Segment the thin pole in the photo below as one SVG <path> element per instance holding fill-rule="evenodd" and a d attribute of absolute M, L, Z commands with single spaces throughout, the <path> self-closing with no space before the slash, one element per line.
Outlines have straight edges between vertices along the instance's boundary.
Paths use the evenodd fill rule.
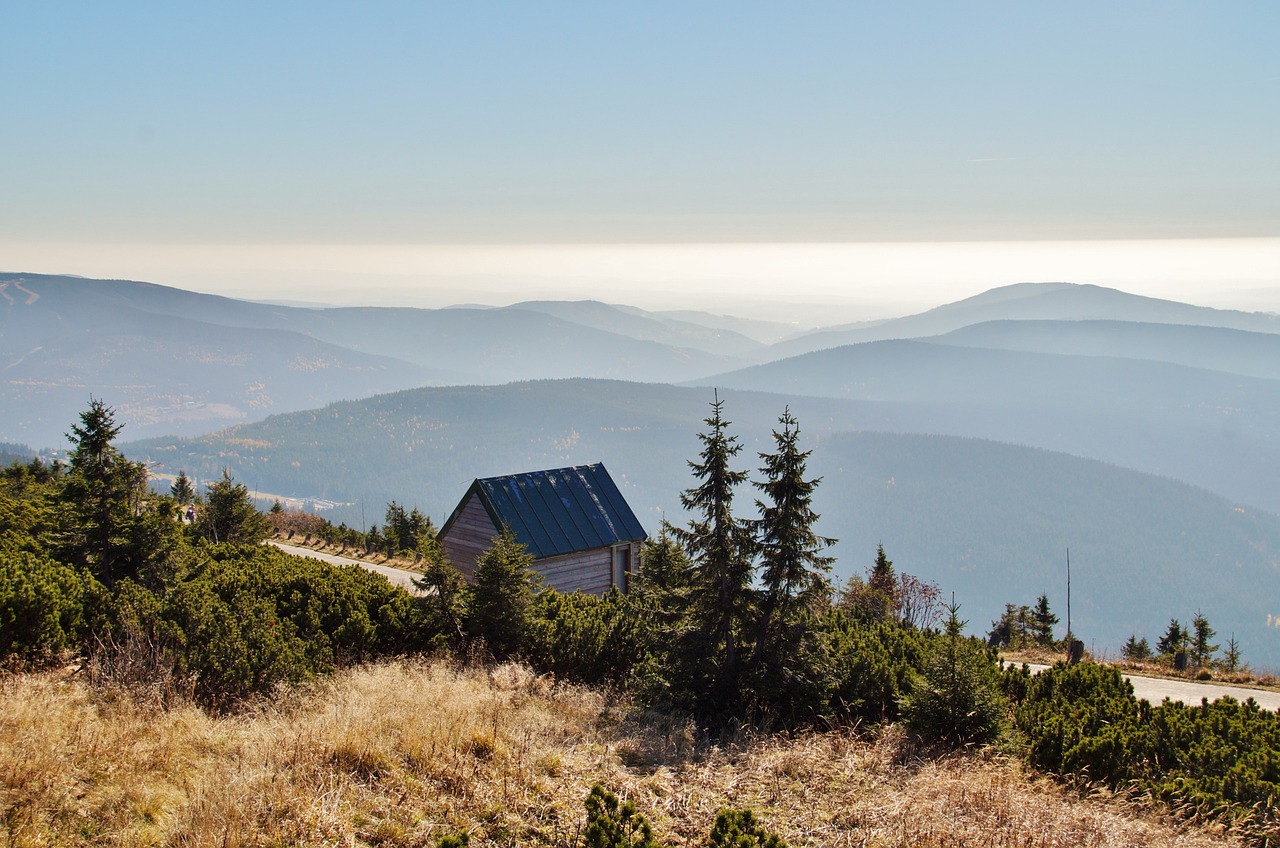
<path fill-rule="evenodd" d="M 1069 545 L 1066 549 L 1067 594 L 1067 622 L 1068 662 L 1070 662 L 1071 653 L 1073 648 L 1074 636 L 1071 624 L 1071 579 L 1070 566 Z"/>

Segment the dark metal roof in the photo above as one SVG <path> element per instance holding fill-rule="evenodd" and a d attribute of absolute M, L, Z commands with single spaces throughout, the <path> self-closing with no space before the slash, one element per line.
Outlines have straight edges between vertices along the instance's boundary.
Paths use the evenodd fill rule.
<path fill-rule="evenodd" d="M 473 483 L 471 491 L 478 491 L 486 508 L 497 527 L 507 526 L 537 560 L 646 538 L 646 534 L 603 465 L 587 465 L 479 479 Z"/>

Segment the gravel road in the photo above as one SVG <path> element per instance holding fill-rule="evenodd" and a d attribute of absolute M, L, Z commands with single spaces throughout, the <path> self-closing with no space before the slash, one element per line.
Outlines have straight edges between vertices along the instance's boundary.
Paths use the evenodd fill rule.
<path fill-rule="evenodd" d="M 1280 692 L 1227 685 L 1147 677 L 1126 674 L 1125 678 L 1133 685 L 1135 696 L 1157 705 L 1167 698 L 1187 704 L 1198 705 L 1204 697 L 1211 701 L 1228 696 L 1240 701 L 1251 697 L 1265 710 L 1280 710 Z M 1028 664 L 1031 671 L 1036 674 L 1048 668 L 1044 665 Z"/>
<path fill-rule="evenodd" d="M 412 594 L 424 594 L 412 583 L 416 573 L 396 568 L 374 564 L 313 550 L 305 547 L 290 545 L 275 541 L 268 542 L 288 554 L 317 559 L 337 565 L 355 565 L 384 576 L 392 583 L 406 589 Z"/>

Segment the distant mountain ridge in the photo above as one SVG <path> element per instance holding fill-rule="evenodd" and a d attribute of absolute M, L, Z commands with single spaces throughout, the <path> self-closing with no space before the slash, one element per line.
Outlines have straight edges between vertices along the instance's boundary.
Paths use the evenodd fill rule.
<path fill-rule="evenodd" d="M 970 325 L 927 340 L 950 345 L 1056 354 L 1101 356 L 1163 362 L 1266 379 L 1280 379 L 1280 333 L 1247 331 L 1223 327 L 1100 320 L 1049 321 L 1007 319 Z"/>
<path fill-rule="evenodd" d="M 498 383 L 521 379 L 581 376 L 677 381 L 751 362 L 736 355 L 766 347 L 734 332 L 702 327 L 692 322 L 650 318 L 603 304 L 570 304 L 492 309 L 318 308 L 247 302 L 141 282 L 11 273 L 0 275 L 0 405 L 0 437 L 51 446 L 61 443 L 66 421 L 94 395 L 108 400 L 135 432 L 193 434 L 278 412 L 306 408 L 337 400 L 423 385 Z M 607 327 L 627 327 L 632 336 Z"/>
<path fill-rule="evenodd" d="M 514 304 L 506 309 L 540 312 L 575 323 L 617 333 L 631 338 L 658 342 L 676 347 L 719 351 L 726 355 L 756 361 L 765 349 L 765 345 L 734 330 L 712 328 L 700 323 L 667 317 L 628 307 L 613 306 L 597 301 L 527 301 Z"/>
<path fill-rule="evenodd" d="M 353 396 L 443 380 L 444 375 L 404 361 L 361 353 L 290 330 L 254 328 L 241 324 L 213 324 L 195 316 L 237 309 L 236 302 L 148 286 L 142 289 L 97 286 L 93 280 L 52 281 L 27 277 L 22 285 L 33 297 L 0 302 L 0 361 L 4 378 L 0 383 L 0 436 L 49 447 L 63 443 L 62 434 L 92 396 L 107 399 L 136 432 L 200 432 L 263 416 L 276 409 L 299 409 L 325 403 L 337 396 Z M 144 311 L 135 305 L 138 299 L 159 306 L 160 311 Z"/>
<path fill-rule="evenodd" d="M 1132 294 L 1093 285 L 1062 283 L 1022 283 L 998 288 L 917 314 L 867 325 L 826 328 L 774 344 L 770 360 L 843 345 L 897 338 L 918 338 L 945 334 L 969 325 L 1001 320 L 1056 320 L 1060 321 L 1103 320 L 1224 327 L 1255 332 L 1280 333 L 1280 315 L 1215 309 Z"/>
<path fill-rule="evenodd" d="M 318 308 L 242 301 L 139 282 L 13 273 L 0 275 L 0 402 L 0 437 L 49 446 L 59 444 L 67 415 L 95 395 L 112 401 L 124 421 L 146 434 L 192 434 L 334 400 L 425 385 L 502 383 L 517 380 L 581 377 L 679 383 L 777 360 L 797 351 L 826 349 L 849 340 L 920 338 L 970 348 L 989 347 L 1076 356 L 1113 354 L 1233 371 L 1250 377 L 1276 377 L 1270 331 L 1280 329 L 1278 317 L 1207 309 L 1099 288 L 1061 283 L 1008 286 L 906 318 L 797 335 L 785 325 L 694 312 L 658 313 L 593 301 L 529 301 L 506 307 L 426 309 L 387 307 Z M 1243 327 L 1252 336 L 1173 334 L 1167 321 Z M 1091 335 L 1039 323 L 1049 314 L 1079 321 L 1109 321 L 1110 339 L 1102 339 L 1099 322 Z"/>

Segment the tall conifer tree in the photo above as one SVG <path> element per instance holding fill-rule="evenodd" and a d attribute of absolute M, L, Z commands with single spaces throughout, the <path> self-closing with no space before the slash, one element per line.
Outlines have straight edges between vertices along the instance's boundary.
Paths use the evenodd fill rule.
<path fill-rule="evenodd" d="M 174 482 L 171 486 L 171 495 L 176 503 L 180 506 L 186 506 L 192 503 L 195 497 L 195 490 L 184 470 L 180 470 Z"/>
<path fill-rule="evenodd" d="M 877 555 L 868 577 L 867 586 L 867 601 L 869 617 L 875 621 L 888 621 L 895 616 L 898 604 L 898 581 L 892 562 L 884 551 L 883 544 L 877 546 Z"/>
<path fill-rule="evenodd" d="M 206 538 L 216 543 L 257 544 L 269 535 L 269 525 L 266 519 L 256 508 L 247 487 L 232 478 L 228 469 L 224 468 L 221 479 L 207 486 L 206 505 L 198 523 L 198 531 Z"/>
<path fill-rule="evenodd" d="M 1211 642 L 1217 632 L 1210 625 L 1206 616 L 1198 610 L 1192 622 L 1192 632 L 1190 638 L 1192 656 L 1197 668 L 1201 668 L 1209 665 L 1219 648 L 1218 644 Z"/>
<path fill-rule="evenodd" d="M 730 423 L 723 416 L 723 402 L 717 396 L 712 404 L 712 414 L 705 421 L 707 431 L 698 435 L 703 447 L 698 460 L 688 463 L 699 484 L 681 494 L 682 505 L 694 515 L 686 528 L 674 528 L 674 533 L 693 562 L 682 648 L 681 674 L 688 689 L 700 699 L 711 699 L 701 706 L 719 710 L 732 707 L 738 698 L 741 638 L 751 615 L 753 592 L 752 537 L 746 525 L 732 515 L 734 488 L 746 481 L 748 473 L 731 469 L 730 464 L 743 447 L 726 431 Z"/>
<path fill-rule="evenodd" d="M 1059 617 L 1051 611 L 1048 598 L 1046 593 L 1042 593 L 1038 598 L 1032 612 L 1032 627 L 1036 644 L 1043 647 L 1052 647 L 1054 642 L 1053 629 L 1059 622 Z"/>
<path fill-rule="evenodd" d="M 758 709 L 789 720 L 822 713 L 829 697 L 831 671 L 823 640 L 815 638 L 814 615 L 830 607 L 831 587 L 827 576 L 834 560 L 821 552 L 835 541 L 813 531 L 819 517 L 812 507 L 812 497 L 820 479 L 806 477 L 808 452 L 799 449 L 799 425 L 787 408 L 779 420 L 780 428 L 773 430 L 774 453 L 760 453 L 762 480 L 752 483 L 765 497 L 755 502 L 761 516 L 751 523 L 762 568 L 762 584 L 755 633 L 755 645 L 750 662 L 751 696 Z"/>
<path fill-rule="evenodd" d="M 145 466 L 126 460 L 113 443 L 122 427 L 115 423 L 114 411 L 101 400 L 91 398 L 88 410 L 80 414 L 80 423 L 73 426 L 68 438 L 72 443 L 67 481 L 63 494 L 68 509 L 64 542 L 66 553 L 73 562 L 90 567 L 101 580 L 109 585 L 132 568 L 123 561 L 128 557 L 130 529 L 140 511 L 146 484 Z"/>
<path fill-rule="evenodd" d="M 788 408 L 779 419 L 781 429 L 772 431 L 776 449 L 775 453 L 761 453 L 763 480 L 753 483 L 767 499 L 755 501 L 761 517 L 752 523 L 762 566 L 762 596 L 756 650 L 757 657 L 768 652 L 771 642 L 774 646 L 787 625 L 797 622 L 806 610 L 825 605 L 830 601 L 831 588 L 828 577 L 834 559 L 820 553 L 836 541 L 817 534 L 813 528 L 819 517 L 812 507 L 812 496 L 821 478 L 806 479 L 806 463 L 812 451 L 801 451 L 798 446 L 799 426 Z"/>

